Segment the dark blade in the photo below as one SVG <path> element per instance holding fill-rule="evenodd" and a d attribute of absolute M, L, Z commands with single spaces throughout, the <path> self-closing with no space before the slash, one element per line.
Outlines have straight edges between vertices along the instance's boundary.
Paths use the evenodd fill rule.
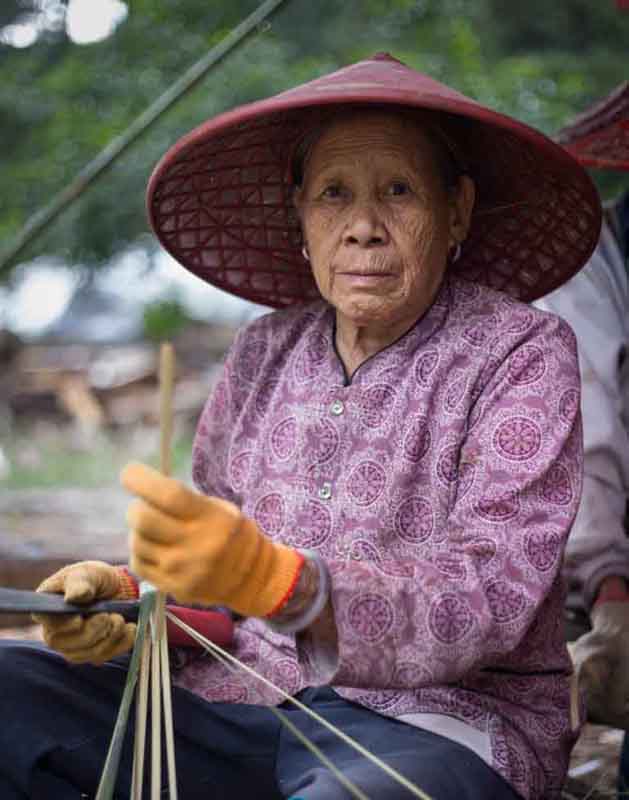
<path fill-rule="evenodd" d="M 108 600 L 80 606 L 66 603 L 62 595 L 50 593 L 41 593 L 33 591 L 0 587 L 0 613 L 49 614 L 55 615 L 82 614 L 90 614 L 102 612 L 117 613 L 121 614 L 125 619 L 135 621 L 138 615 L 139 605 L 139 600 L 124 601 L 120 600 Z"/>

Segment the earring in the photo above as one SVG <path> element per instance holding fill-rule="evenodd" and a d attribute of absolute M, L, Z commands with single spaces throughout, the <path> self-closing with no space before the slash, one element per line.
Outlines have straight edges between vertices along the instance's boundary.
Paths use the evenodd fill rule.
<path fill-rule="evenodd" d="M 310 261 L 310 258 L 308 250 L 306 245 L 304 245 L 301 250 L 303 257 L 306 261 Z"/>
<path fill-rule="evenodd" d="M 461 255 L 461 243 L 457 242 L 456 246 L 450 251 L 450 263 L 452 264 L 456 263 L 459 259 Z"/>

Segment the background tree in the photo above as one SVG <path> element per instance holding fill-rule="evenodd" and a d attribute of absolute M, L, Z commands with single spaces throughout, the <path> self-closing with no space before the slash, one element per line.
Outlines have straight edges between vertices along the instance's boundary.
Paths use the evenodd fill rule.
<path fill-rule="evenodd" d="M 629 39 L 629 13 L 617 10 L 614 0 L 564 0 L 560 3 L 532 0 L 523 5 L 506 0 L 343 0 L 287 0 L 270 25 L 228 58 L 135 144 L 24 256 L 54 255 L 71 264 L 98 267 L 142 236 L 149 248 L 155 245 L 148 232 L 144 208 L 144 187 L 155 161 L 180 134 L 227 107 L 273 93 L 383 49 L 489 105 L 516 116 L 550 134 L 580 110 L 627 78 L 626 44 Z M 66 24 L 70 0 L 5 0 L 0 9 L 0 120 L 3 141 L 2 196 L 0 203 L 0 241 L 7 244 L 28 218 L 76 175 L 105 145 L 121 132 L 195 61 L 259 4 L 254 0 L 209 3 L 205 0 L 135 0 L 112 35 L 95 44 L 77 45 L 67 35 Z M 10 280 L 8 270 L 0 280 Z"/>

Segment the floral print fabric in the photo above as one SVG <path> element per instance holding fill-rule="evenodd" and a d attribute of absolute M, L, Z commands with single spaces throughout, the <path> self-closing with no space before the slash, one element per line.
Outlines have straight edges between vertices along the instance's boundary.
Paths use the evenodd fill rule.
<path fill-rule="evenodd" d="M 349 381 L 334 348 L 334 311 L 323 302 L 261 317 L 238 335 L 217 385 L 201 417 L 194 446 L 194 480 L 201 491 L 235 501 L 274 540 L 317 551 L 329 567 L 339 651 L 323 661 L 309 636 L 287 637 L 272 632 L 261 620 L 248 619 L 236 627 L 235 655 L 291 694 L 309 685 L 330 684 L 344 697 L 391 717 L 424 712 L 451 715 L 489 735 L 492 765 L 527 800 L 558 795 L 575 735 L 569 719 L 569 661 L 563 637 L 560 563 L 581 491 L 582 454 L 576 349 L 573 333 L 560 319 L 461 279 L 447 279 L 426 315 L 398 341 L 363 364 Z M 252 677 L 234 675 L 218 663 L 202 659 L 187 665 L 176 681 L 211 701 L 277 704 L 282 696 Z"/>

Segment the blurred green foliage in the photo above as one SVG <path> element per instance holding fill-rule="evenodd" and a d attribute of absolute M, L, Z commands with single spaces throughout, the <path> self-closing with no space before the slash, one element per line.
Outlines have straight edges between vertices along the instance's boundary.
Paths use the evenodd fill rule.
<path fill-rule="evenodd" d="M 21 432 L 11 438 L 6 449 L 6 457 L 12 465 L 11 471 L 5 478 L 0 477 L 0 489 L 41 488 L 63 486 L 99 487 L 108 486 L 118 486 L 120 472 L 127 463 L 138 458 L 137 446 L 128 432 L 115 434 L 111 432 L 100 434 L 94 446 L 72 447 L 68 433 L 59 428 L 58 436 L 33 438 L 32 431 Z M 174 438 L 172 449 L 172 475 L 182 480 L 188 480 L 191 472 L 192 434 L 186 430 Z M 155 436 L 155 454 L 143 455 L 142 460 L 158 469 L 159 465 L 157 436 Z M 31 459 L 25 462 L 21 456 L 27 447 L 31 452 Z"/>
<path fill-rule="evenodd" d="M 144 337 L 153 341 L 159 341 L 172 339 L 186 327 L 190 320 L 181 303 L 176 299 L 165 299 L 144 305 L 143 312 L 143 329 Z"/>
<path fill-rule="evenodd" d="M 563 0 L 559 4 L 541 0 L 378 0 L 288 0 L 270 23 L 228 58 L 154 126 L 23 255 L 24 259 L 43 253 L 58 255 L 70 262 L 96 267 L 147 231 L 143 192 L 153 165 L 178 136 L 221 110 L 283 89 L 382 50 L 488 104 L 551 133 L 627 77 L 629 13 L 618 10 L 614 0 Z M 135 0 L 129 4 L 129 15 L 112 36 L 97 44 L 77 45 L 68 39 L 62 22 L 66 0 L 5 0 L 0 11 L 0 28 L 29 14 L 38 20 L 45 11 L 52 20 L 33 45 L 19 49 L 0 42 L 0 120 L 4 150 L 2 161 L 3 189 L 0 210 L 0 242 L 9 242 L 32 213 L 39 209 L 190 66 L 258 5 L 257 0 Z M 607 181 L 607 191 L 614 191 L 615 183 Z"/>

